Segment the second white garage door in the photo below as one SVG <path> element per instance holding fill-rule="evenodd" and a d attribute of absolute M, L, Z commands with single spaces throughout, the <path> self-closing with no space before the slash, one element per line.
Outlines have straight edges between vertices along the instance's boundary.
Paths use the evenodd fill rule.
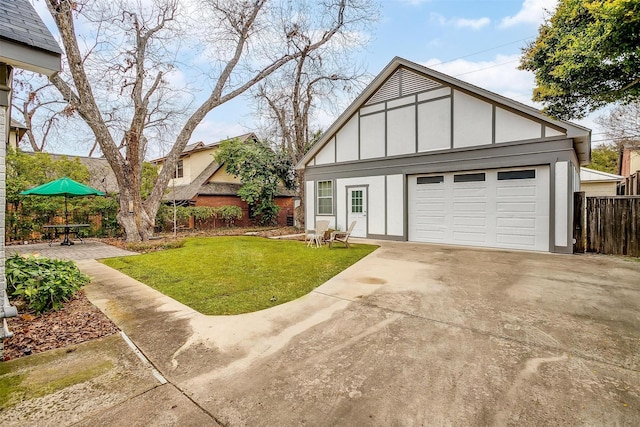
<path fill-rule="evenodd" d="M 458 244 L 491 247 L 549 251 L 549 166 L 537 167 L 409 176 L 409 207 L 409 241 Z"/>

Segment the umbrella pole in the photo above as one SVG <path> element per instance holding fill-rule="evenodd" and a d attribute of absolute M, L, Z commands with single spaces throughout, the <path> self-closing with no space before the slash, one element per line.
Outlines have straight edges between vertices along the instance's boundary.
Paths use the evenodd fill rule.
<path fill-rule="evenodd" d="M 68 216 L 67 196 L 65 193 L 65 220 L 64 237 L 63 242 L 60 244 L 63 245 L 69 246 L 73 244 L 70 240 L 69 237 Z"/>

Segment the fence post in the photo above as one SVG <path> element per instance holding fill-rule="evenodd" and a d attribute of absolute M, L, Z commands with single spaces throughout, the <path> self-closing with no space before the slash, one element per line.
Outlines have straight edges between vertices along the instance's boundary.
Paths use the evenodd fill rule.
<path fill-rule="evenodd" d="M 585 201 L 585 192 L 574 192 L 574 209 L 573 207 L 574 216 L 573 220 L 574 226 L 573 238 L 574 240 L 573 253 L 585 253 L 585 240 L 586 236 L 585 229 L 585 208 L 586 210 Z"/>

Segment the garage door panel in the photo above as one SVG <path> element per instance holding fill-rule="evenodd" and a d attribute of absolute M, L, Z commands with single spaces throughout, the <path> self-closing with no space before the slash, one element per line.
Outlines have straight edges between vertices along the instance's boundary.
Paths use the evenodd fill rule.
<path fill-rule="evenodd" d="M 514 202 L 503 202 L 497 204 L 497 210 L 498 214 L 521 213 L 536 213 L 536 202 L 520 202 L 522 203 Z"/>
<path fill-rule="evenodd" d="M 486 240 L 486 233 L 482 232 L 475 232 L 457 231 L 453 231 L 453 238 L 455 243 L 459 243 L 463 244 L 470 243 L 484 243 Z"/>
<path fill-rule="evenodd" d="M 467 202 L 454 202 L 453 205 L 454 212 L 458 215 L 462 216 L 467 215 L 473 216 L 480 212 L 485 212 L 486 208 L 486 202 L 477 202 L 469 201 Z"/>
<path fill-rule="evenodd" d="M 463 197 L 480 198 L 484 199 L 487 195 L 486 189 L 482 188 L 460 188 L 456 187 L 460 184 L 455 184 L 454 188 L 453 193 L 455 197 Z"/>
<path fill-rule="evenodd" d="M 549 166 L 537 166 L 524 169 L 509 169 L 463 172 L 454 172 L 422 177 L 421 182 L 431 184 L 417 185 L 417 176 L 409 177 L 409 240 L 429 242 L 462 244 L 482 246 L 549 251 Z"/>
<path fill-rule="evenodd" d="M 468 216 L 459 216 L 455 215 L 453 225 L 456 226 L 471 226 L 486 227 L 486 217 Z"/>
<path fill-rule="evenodd" d="M 496 190 L 497 199 L 506 198 L 521 197 L 525 197 L 536 196 L 536 186 L 507 186 L 505 187 L 498 187 Z"/>
<path fill-rule="evenodd" d="M 506 217 L 499 217 L 496 222 L 498 230 L 502 228 L 529 229 L 535 229 L 536 225 L 536 218 L 528 218 L 514 217 L 510 218 Z"/>
<path fill-rule="evenodd" d="M 505 244 L 517 246 L 521 246 L 523 248 L 528 248 L 535 245 L 536 241 L 535 236 L 527 235 L 501 234 L 497 234 L 496 242 L 501 244 Z"/>

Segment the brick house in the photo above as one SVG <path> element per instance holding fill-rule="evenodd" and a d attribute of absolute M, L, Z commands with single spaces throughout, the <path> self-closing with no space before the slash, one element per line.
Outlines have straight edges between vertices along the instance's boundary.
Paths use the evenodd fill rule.
<path fill-rule="evenodd" d="M 247 203 L 241 200 L 237 193 L 242 185 L 240 179 L 227 173 L 225 165 L 215 162 L 214 155 L 224 140 L 209 144 L 199 142 L 187 145 L 184 149 L 177 163 L 174 178 L 170 180 L 164 198 L 165 202 L 171 203 L 175 200 L 178 205 L 185 206 L 207 206 L 211 207 L 230 206 L 239 206 L 243 212 L 243 218 L 235 225 L 244 226 L 253 225 L 253 219 Z M 294 204 L 293 200 L 294 192 L 283 188 L 274 201 L 280 208 L 277 221 L 279 226 L 293 225 L 293 218 Z M 257 136 L 251 132 L 234 138 L 246 143 L 257 143 Z M 150 161 L 161 169 L 165 159 L 165 157 Z"/>

